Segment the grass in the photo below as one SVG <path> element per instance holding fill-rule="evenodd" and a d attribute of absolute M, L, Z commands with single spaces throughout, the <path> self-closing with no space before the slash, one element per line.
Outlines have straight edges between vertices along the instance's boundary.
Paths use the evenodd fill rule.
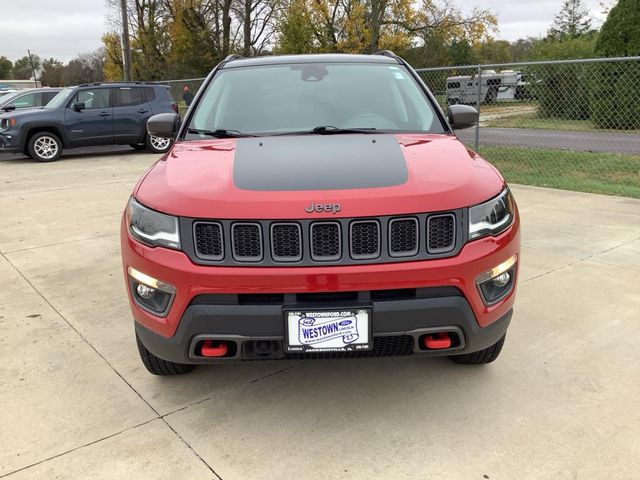
<path fill-rule="evenodd" d="M 498 168 L 508 182 L 577 191 L 640 198 L 640 155 L 539 149 L 496 146 L 484 146 L 479 148 L 479 153 Z"/>

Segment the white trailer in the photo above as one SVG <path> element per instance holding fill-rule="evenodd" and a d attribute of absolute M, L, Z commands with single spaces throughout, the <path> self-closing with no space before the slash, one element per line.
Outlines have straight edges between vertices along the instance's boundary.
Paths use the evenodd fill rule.
<path fill-rule="evenodd" d="M 526 77 L 523 73 L 510 70 L 506 70 L 499 73 L 493 70 L 483 70 L 481 76 L 481 86 L 480 95 L 481 103 L 492 103 L 496 101 L 505 101 L 520 100 L 531 98 Z M 467 76 L 458 76 L 448 77 L 446 89 L 448 104 L 476 104 L 478 96 L 478 87 L 477 74 Z"/>

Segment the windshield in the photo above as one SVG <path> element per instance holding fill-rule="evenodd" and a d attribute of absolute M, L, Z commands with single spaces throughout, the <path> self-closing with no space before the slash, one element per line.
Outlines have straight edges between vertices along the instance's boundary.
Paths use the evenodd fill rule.
<path fill-rule="evenodd" d="M 17 97 L 21 95 L 22 92 L 5 92 L 7 93 L 0 92 L 0 102 L 2 105 L 6 104 L 10 102 Z"/>
<path fill-rule="evenodd" d="M 349 63 L 307 63 L 299 64 L 227 68 L 218 72 L 200 100 L 188 126 L 187 139 L 199 138 L 207 131 L 225 130 L 245 134 L 266 135 L 309 131 L 317 127 L 328 127 L 340 129 L 372 129 L 389 132 L 420 132 L 443 133 L 444 129 L 430 102 L 407 70 L 402 65 Z"/>
<path fill-rule="evenodd" d="M 54 109 L 59 107 L 63 105 L 67 100 L 70 95 L 74 89 L 72 88 L 65 88 L 58 93 L 44 108 L 47 109 Z"/>

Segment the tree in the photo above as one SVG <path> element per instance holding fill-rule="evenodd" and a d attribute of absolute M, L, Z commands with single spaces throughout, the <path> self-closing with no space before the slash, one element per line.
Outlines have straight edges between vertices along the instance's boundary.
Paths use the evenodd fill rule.
<path fill-rule="evenodd" d="M 536 42 L 534 38 L 529 37 L 525 39 L 519 39 L 511 43 L 510 46 L 512 61 L 525 61 L 530 59 L 531 50 Z"/>
<path fill-rule="evenodd" d="M 271 39 L 276 32 L 276 21 L 275 16 L 277 9 L 277 2 L 274 0 L 238 0 L 236 6 L 236 15 L 238 19 L 242 24 L 242 54 L 245 56 L 260 55 L 269 44 Z"/>
<path fill-rule="evenodd" d="M 104 81 L 105 48 L 101 48 L 94 52 L 82 54 L 68 63 L 63 72 L 63 83 L 66 85 L 72 85 Z"/>
<path fill-rule="evenodd" d="M 218 45 L 209 27 L 209 4 L 200 2 L 171 1 L 168 6 L 171 19 L 168 26 L 168 31 L 171 41 L 169 59 L 170 69 L 183 76 L 192 77 L 204 76 L 208 73 L 215 62 Z"/>
<path fill-rule="evenodd" d="M 291 0 L 286 6 L 284 19 L 279 23 L 278 48 L 291 53 L 299 53 L 294 40 L 302 38 L 305 51 L 361 53 L 372 53 L 380 49 L 391 49 L 400 54 L 420 59 L 419 65 L 430 64 L 434 47 L 464 40 L 471 46 L 488 37 L 489 32 L 496 27 L 496 19 L 488 10 L 475 9 L 469 14 L 464 14 L 447 1 L 423 0 L 419 6 L 410 0 Z"/>
<path fill-rule="evenodd" d="M 602 63 L 594 67 L 591 83 L 591 117 L 595 124 L 603 128 L 640 129 L 640 65 L 636 62 Z M 596 55 L 603 57 L 640 55 L 640 0 L 621 0 L 611 9 L 601 30 L 595 48 Z"/>
<path fill-rule="evenodd" d="M 33 78 L 34 74 L 34 70 L 39 72 L 41 65 L 41 61 L 39 56 L 35 54 L 31 54 L 31 59 L 27 55 L 15 61 L 13 67 L 13 78 L 18 79 L 29 79 Z"/>
<path fill-rule="evenodd" d="M 455 65 L 470 65 L 478 63 L 478 58 L 471 45 L 465 38 L 453 41 L 450 46 L 450 53 L 451 63 Z"/>
<path fill-rule="evenodd" d="M 479 63 L 505 63 L 513 61 L 511 45 L 508 41 L 489 39 L 478 44 L 474 50 Z"/>
<path fill-rule="evenodd" d="M 277 52 L 281 54 L 306 53 L 313 53 L 317 51 L 317 47 L 314 41 L 315 30 L 312 21 L 312 17 L 306 0 L 291 0 L 291 2 L 285 7 L 278 26 L 277 46 Z"/>
<path fill-rule="evenodd" d="M 550 117 L 570 119 L 589 119 L 589 80 L 591 73 L 588 65 L 561 65 L 542 65 L 531 68 L 529 72 L 539 81 L 534 85 L 537 97 L 539 101 L 538 115 L 542 117 Z M 530 60 L 554 60 L 588 58 L 592 58 L 597 35 L 591 33 L 573 38 L 568 36 L 558 39 L 551 37 L 536 42 L 532 48 L 530 56 Z"/>
<path fill-rule="evenodd" d="M 549 36 L 557 39 L 564 38 L 576 38 L 590 31 L 591 29 L 592 20 L 587 9 L 583 5 L 581 0 L 565 0 L 561 10 L 556 16 L 552 25 L 549 30 Z"/>
<path fill-rule="evenodd" d="M 63 77 L 65 69 L 64 63 L 54 58 L 44 59 L 42 63 L 42 71 L 40 75 L 40 81 L 43 86 L 59 87 L 64 85 Z"/>
<path fill-rule="evenodd" d="M 601 29 L 600 34 L 595 49 L 596 55 L 605 57 L 614 56 L 629 56 L 640 55 L 640 0 L 620 0 L 617 5 L 611 9 L 606 20 Z"/>
<path fill-rule="evenodd" d="M 102 41 L 104 45 L 105 59 L 103 70 L 105 80 L 112 81 L 118 81 L 123 79 L 123 65 L 122 50 L 119 35 L 113 32 L 109 32 L 102 36 Z"/>
<path fill-rule="evenodd" d="M 4 56 L 0 56 L 0 79 L 10 79 L 11 77 L 12 72 L 13 64 L 8 58 Z"/>

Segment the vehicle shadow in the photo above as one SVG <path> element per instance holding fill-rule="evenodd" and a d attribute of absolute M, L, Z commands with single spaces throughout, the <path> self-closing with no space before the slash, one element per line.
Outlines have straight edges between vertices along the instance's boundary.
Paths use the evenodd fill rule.
<path fill-rule="evenodd" d="M 444 451 L 449 451 L 467 438 L 466 432 L 472 427 L 475 433 L 485 431 L 500 413 L 497 399 L 509 396 L 509 390 L 514 388 L 513 375 L 505 375 L 504 365 L 472 367 L 454 364 L 445 358 L 391 358 L 296 361 L 282 361 L 272 372 L 241 386 L 220 392 L 219 385 L 209 389 L 208 399 L 188 406 L 165 416 L 167 422 L 208 461 L 217 462 L 220 468 L 231 468 L 223 458 L 245 458 L 249 447 L 251 460 L 239 468 L 246 478 L 286 478 L 291 464 L 306 464 L 312 455 L 316 465 L 298 478 L 354 478 L 350 472 L 402 471 L 394 459 L 396 453 L 408 464 L 422 461 L 427 449 L 438 449 L 438 442 L 445 441 Z M 209 382 L 218 367 L 194 370 L 190 383 Z M 324 476 L 314 476 L 317 469 L 326 470 Z M 254 475 L 255 471 L 269 471 L 267 476 Z M 469 423 L 469 418 L 477 418 L 474 424 Z M 478 408 L 484 411 L 478 419 Z"/>
<path fill-rule="evenodd" d="M 136 150 L 128 146 L 116 146 L 112 147 L 93 147 L 65 150 L 61 158 L 51 163 L 57 163 L 69 160 L 87 159 L 104 157 L 121 156 L 127 156 L 137 154 L 150 154 L 150 152 Z M 31 163 L 40 163 L 22 154 L 0 153 L 0 163 L 5 162 L 10 162 L 18 164 Z"/>
<path fill-rule="evenodd" d="M 358 359 L 271 361 L 269 372 L 245 385 L 222 394 L 231 398 L 210 405 L 211 411 L 203 405 L 204 410 L 210 415 L 219 408 L 220 403 L 242 415 L 252 416 L 254 411 L 268 408 L 269 414 L 278 417 L 281 426 L 291 422 L 292 426 L 307 415 L 313 415 L 345 405 L 360 405 L 364 416 L 386 405 L 396 405 L 427 402 L 445 412 L 456 408 L 456 400 L 465 401 L 477 395 L 490 394 L 500 376 L 498 365 L 475 366 L 457 365 L 445 357 L 386 357 L 382 358 Z M 190 375 L 188 382 L 199 383 L 225 366 L 201 366 Z"/>

